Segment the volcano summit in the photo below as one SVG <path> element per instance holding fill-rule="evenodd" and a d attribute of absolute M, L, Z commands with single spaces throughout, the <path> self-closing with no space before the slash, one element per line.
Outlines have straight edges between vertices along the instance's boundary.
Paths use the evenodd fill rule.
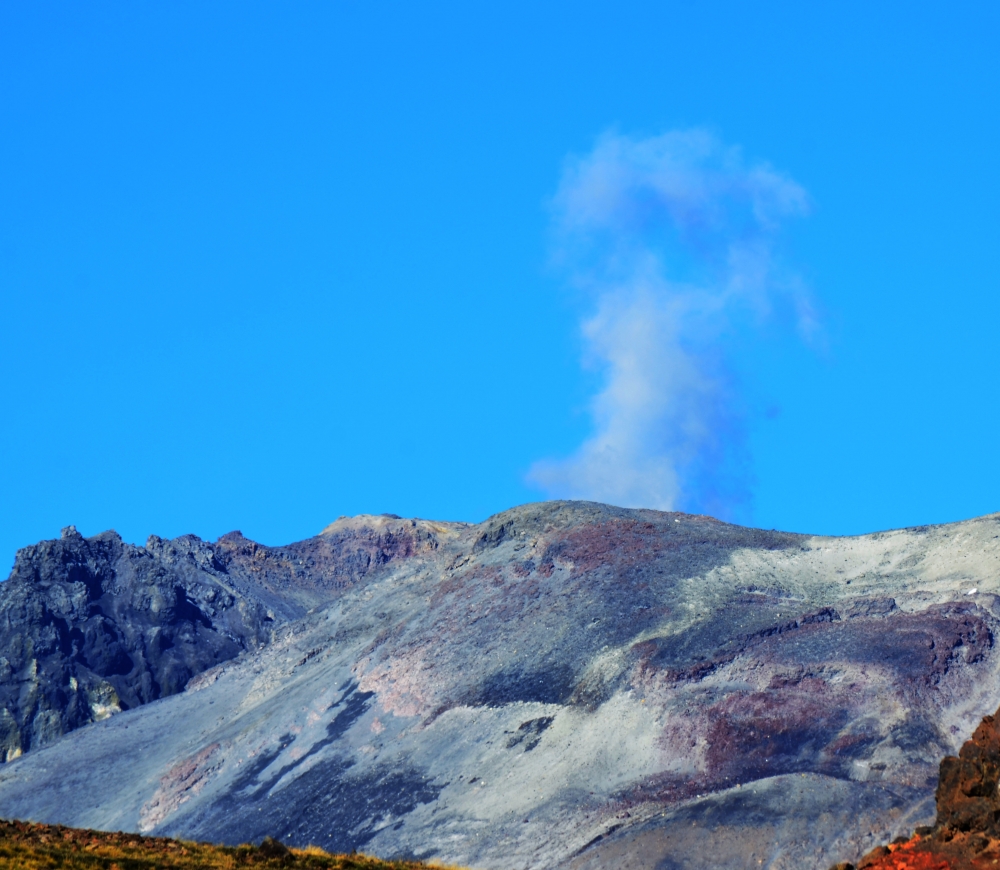
<path fill-rule="evenodd" d="M 0 817 L 236 843 L 272 836 L 292 845 L 420 858 L 487 868 L 680 868 L 829 866 L 933 820 L 938 760 L 954 752 L 1000 699 L 1000 664 L 994 640 L 1000 615 L 1000 516 L 844 539 L 745 529 L 703 517 L 568 501 L 516 507 L 475 526 L 382 516 L 341 519 L 309 541 L 273 549 L 232 533 L 211 544 L 191 536 L 132 547 L 111 533 L 85 539 L 75 533 L 20 551 L 13 575 L 0 589 L 0 693 L 7 764 L 0 768 Z"/>

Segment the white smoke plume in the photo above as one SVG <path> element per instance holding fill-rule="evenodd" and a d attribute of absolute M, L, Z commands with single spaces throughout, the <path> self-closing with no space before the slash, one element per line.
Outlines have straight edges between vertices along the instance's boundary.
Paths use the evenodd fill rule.
<path fill-rule="evenodd" d="M 554 258 L 587 300 L 588 314 L 582 325 L 586 364 L 600 371 L 604 384 L 592 401 L 593 432 L 570 458 L 535 462 L 527 479 L 553 497 L 584 498 L 625 506 L 702 511 L 729 518 L 742 513 L 749 500 L 751 479 L 744 409 L 733 360 L 738 351 L 774 327 L 790 323 L 809 341 L 819 329 L 809 299 L 797 278 L 781 267 L 775 244 L 782 222 L 807 210 L 807 195 L 797 183 L 764 164 L 747 163 L 736 148 L 723 146 L 713 135 L 696 129 L 640 139 L 616 134 L 604 134 L 589 155 L 568 162 L 553 203 Z"/>

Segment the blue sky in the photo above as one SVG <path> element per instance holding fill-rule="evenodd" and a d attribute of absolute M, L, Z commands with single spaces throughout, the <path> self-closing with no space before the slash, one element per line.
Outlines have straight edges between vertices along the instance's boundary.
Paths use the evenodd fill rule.
<path fill-rule="evenodd" d="M 380 512 L 475 521 L 516 504 L 560 493 L 671 505 L 772 528 L 842 534 L 966 518 L 1000 509 L 1000 466 L 996 460 L 998 273 L 998 17 L 995 4 L 806 3 L 271 3 L 54 3 L 0 5 L 0 559 L 72 522 L 88 535 L 114 526 L 128 541 L 193 532 L 210 539 L 234 528 L 270 545 L 306 537 L 342 513 Z M 773 191 L 801 191 L 797 205 L 761 218 L 752 182 L 764 173 Z M 728 294 L 743 273 L 723 264 L 752 247 L 768 264 L 742 295 Z M 609 167 L 615 171 L 614 208 L 586 185 Z M 589 458 L 605 441 L 619 451 L 596 472 Z M 679 190 L 701 190 L 678 218 Z M 694 156 L 684 142 L 710 143 Z"/>

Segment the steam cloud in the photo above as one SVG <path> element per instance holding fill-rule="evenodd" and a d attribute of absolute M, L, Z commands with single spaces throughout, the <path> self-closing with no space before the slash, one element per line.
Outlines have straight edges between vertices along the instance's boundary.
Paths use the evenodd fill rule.
<path fill-rule="evenodd" d="M 589 314 L 582 326 L 586 364 L 600 371 L 604 383 L 591 402 L 593 433 L 570 458 L 535 462 L 527 480 L 554 497 L 593 499 L 623 506 L 694 510 L 730 517 L 749 503 L 750 483 L 745 413 L 733 362 L 737 350 L 760 338 L 765 326 L 792 325 L 808 341 L 818 328 L 808 296 L 794 275 L 781 268 L 775 244 L 782 222 L 807 210 L 807 197 L 800 185 L 766 165 L 746 163 L 737 148 L 727 147 L 707 132 L 694 130 L 641 139 L 610 133 L 599 139 L 591 154 L 568 162 L 553 203 L 554 257 L 588 301 Z"/>

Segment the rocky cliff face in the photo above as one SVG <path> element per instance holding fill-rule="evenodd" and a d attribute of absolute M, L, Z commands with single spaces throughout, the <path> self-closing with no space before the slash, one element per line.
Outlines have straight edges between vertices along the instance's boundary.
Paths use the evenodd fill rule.
<path fill-rule="evenodd" d="M 704 517 L 558 502 L 519 507 L 471 527 L 386 519 L 342 520 L 310 542 L 265 552 L 235 535 L 206 546 L 220 566 L 204 570 L 247 597 L 252 592 L 276 614 L 269 642 L 193 676 L 183 692 L 100 721 L 0 768 L 0 816 L 237 843 L 272 835 L 288 843 L 493 868 L 695 868 L 826 867 L 839 860 L 857 861 L 875 845 L 933 822 L 937 759 L 957 751 L 963 738 L 1000 699 L 1000 518 L 847 538 L 823 538 L 738 528 Z"/>
<path fill-rule="evenodd" d="M 183 690 L 193 676 L 269 641 L 276 626 L 305 615 L 308 609 L 331 602 L 379 566 L 435 546 L 436 537 L 427 525 L 391 517 L 365 517 L 337 522 L 316 537 L 287 547 L 265 548 L 234 532 L 211 544 L 191 535 L 168 541 L 152 535 L 144 548 L 126 544 L 112 531 L 86 540 L 70 526 L 60 538 L 20 550 L 9 580 L 0 586 L 0 758 L 8 761 L 81 726 Z"/>

